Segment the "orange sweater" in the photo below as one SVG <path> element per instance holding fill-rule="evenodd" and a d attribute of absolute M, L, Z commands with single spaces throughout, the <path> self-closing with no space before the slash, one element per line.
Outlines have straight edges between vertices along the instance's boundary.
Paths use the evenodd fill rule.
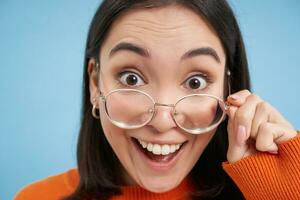
<path fill-rule="evenodd" d="M 223 167 L 224 169 L 234 181 L 244 195 L 246 199 L 255 200 L 261 199 L 266 200 L 284 200 L 289 199 L 293 200 L 300 199 L 300 137 L 297 137 L 283 144 L 279 145 L 278 155 L 273 155 L 266 153 L 258 153 L 231 164 L 223 163 Z M 78 172 L 75 168 L 64 173 L 55 176 L 49 177 L 41 181 L 31 184 L 18 193 L 15 200 L 57 200 L 73 192 L 79 180 Z M 187 191 L 192 190 L 192 187 L 186 179 L 179 186 L 169 192 L 157 194 L 147 191 L 137 186 L 126 186 L 122 188 L 123 194 L 120 196 L 113 197 L 112 200 L 127 200 L 132 199 L 155 200 L 166 200 L 179 199 Z"/>

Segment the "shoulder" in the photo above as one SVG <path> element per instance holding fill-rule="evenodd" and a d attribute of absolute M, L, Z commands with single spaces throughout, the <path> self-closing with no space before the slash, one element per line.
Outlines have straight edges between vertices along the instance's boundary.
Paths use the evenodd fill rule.
<path fill-rule="evenodd" d="M 15 198 L 15 200 L 33 200 L 37 199 L 50 200 L 59 199 L 63 197 L 72 193 L 75 189 L 79 181 L 79 177 L 77 169 L 72 169 L 65 172 L 52 176 L 50 176 L 46 178 L 39 181 L 33 183 L 25 187 L 19 192 L 17 194 Z"/>

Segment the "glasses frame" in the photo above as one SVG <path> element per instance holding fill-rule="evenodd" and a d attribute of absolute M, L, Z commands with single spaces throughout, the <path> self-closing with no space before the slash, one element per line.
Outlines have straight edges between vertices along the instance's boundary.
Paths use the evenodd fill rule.
<path fill-rule="evenodd" d="M 111 91 L 106 95 L 102 95 L 104 94 L 100 91 L 99 99 L 104 103 L 106 116 L 107 116 L 110 122 L 120 128 L 129 129 L 135 129 L 140 128 L 148 124 L 153 118 L 157 112 L 156 106 L 161 106 L 168 107 L 172 108 L 172 117 L 177 126 L 178 127 L 187 132 L 191 134 L 197 134 L 195 135 L 206 133 L 210 131 L 215 129 L 225 118 L 226 116 L 226 112 L 229 108 L 229 105 L 226 103 L 220 98 L 216 96 L 208 94 L 192 94 L 186 95 L 182 97 L 174 104 L 164 104 L 153 101 L 155 100 L 149 94 L 140 90 L 134 89 L 127 89 L 123 88 L 125 89 L 116 89 Z M 126 126 L 125 126 L 121 123 L 114 120 L 109 116 L 107 109 L 107 97 L 110 95 L 120 91 L 131 91 L 140 93 L 146 96 L 150 99 L 153 104 L 153 110 L 151 118 L 142 124 L 137 126 L 138 125 L 130 127 Z M 177 122 L 175 118 L 176 112 L 175 108 L 177 104 L 181 101 L 186 98 L 192 97 L 193 96 L 204 96 L 212 98 L 218 101 L 222 108 L 224 108 L 222 115 L 220 119 L 217 123 L 212 126 L 211 126 L 204 128 L 199 128 L 195 130 L 193 130 L 187 129 L 183 127 Z"/>

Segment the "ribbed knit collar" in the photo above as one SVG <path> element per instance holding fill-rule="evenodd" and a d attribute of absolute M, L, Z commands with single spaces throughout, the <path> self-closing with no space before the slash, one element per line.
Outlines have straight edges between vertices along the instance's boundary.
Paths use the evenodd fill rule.
<path fill-rule="evenodd" d="M 187 196 L 188 192 L 192 192 L 192 186 L 188 178 L 186 178 L 175 188 L 167 192 L 161 193 L 155 193 L 148 191 L 143 188 L 139 186 L 124 186 L 121 188 L 123 194 L 121 195 L 112 197 L 111 200 L 139 200 L 172 200 L 177 199 L 175 200 L 184 199 L 188 199 Z"/>
<path fill-rule="evenodd" d="M 139 186 L 122 186 L 121 188 L 122 194 L 120 195 L 114 196 L 110 199 L 113 200 L 179 200 L 188 199 L 186 195 L 190 192 L 193 191 L 193 187 L 189 177 L 188 175 L 177 187 L 167 192 L 161 193 L 155 193 L 148 191 L 145 189 Z M 76 187 L 79 182 L 79 176 L 78 171 L 77 169 L 73 169 L 64 174 L 65 185 L 66 184 L 68 188 L 70 193 L 74 191 Z"/>

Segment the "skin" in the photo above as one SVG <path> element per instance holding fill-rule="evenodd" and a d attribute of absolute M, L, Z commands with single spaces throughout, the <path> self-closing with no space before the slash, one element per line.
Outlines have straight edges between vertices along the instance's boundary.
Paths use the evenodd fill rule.
<path fill-rule="evenodd" d="M 166 192 L 176 187 L 188 174 L 213 136 L 215 130 L 205 134 L 197 135 L 188 134 L 177 127 L 170 113 L 170 108 L 164 107 L 158 108 L 156 114 L 149 124 L 141 128 L 128 130 L 114 126 L 108 119 L 103 109 L 103 105 L 99 100 L 93 102 L 93 98 L 98 98 L 100 90 L 105 95 L 112 90 L 120 88 L 118 74 L 124 70 L 134 72 L 142 78 L 141 85 L 133 88 L 144 91 L 151 95 L 157 103 L 173 104 L 182 96 L 193 93 L 207 93 L 223 98 L 223 93 L 225 61 L 225 54 L 219 39 L 215 33 L 200 16 L 187 9 L 177 6 L 166 7 L 144 10 L 134 10 L 119 18 L 113 25 L 106 40 L 102 46 L 100 56 L 101 78 L 99 83 L 97 82 L 98 72 L 94 70 L 95 60 L 91 59 L 88 66 L 88 71 L 90 78 L 90 85 L 91 103 L 96 104 L 100 111 L 100 120 L 106 137 L 123 166 L 128 185 L 138 185 L 152 192 Z M 257 151 L 268 151 L 271 143 L 277 144 L 294 137 L 296 133 L 290 124 L 271 106 L 266 106 L 263 100 L 247 91 L 240 91 L 227 99 L 231 106 L 228 112 L 229 120 L 228 128 L 229 134 L 229 144 L 228 158 L 229 162 L 234 162 Z M 176 164 L 170 170 L 164 171 L 154 170 L 146 165 L 137 153 L 131 139 L 132 137 L 149 142 L 170 144 L 175 143 L 187 142 L 183 152 Z M 190 77 L 199 74 L 206 74 L 209 78 L 206 87 L 201 90 L 193 91 L 188 88 L 186 82 Z M 143 56 L 128 50 L 121 50 L 112 55 L 109 54 L 113 48 L 121 42 L 129 42 L 137 45 L 147 50 L 148 56 Z M 210 55 L 197 55 L 182 60 L 181 56 L 193 48 L 210 47 L 215 51 L 220 61 L 218 61 Z M 239 125 L 245 126 L 246 133 L 238 129 Z M 245 142 L 250 138 L 256 142 L 249 144 Z M 274 126 L 264 125 L 271 122 Z"/>
<path fill-rule="evenodd" d="M 267 152 L 273 154 L 278 154 L 278 145 L 287 141 L 297 136 L 297 132 L 289 122 L 271 105 L 255 94 L 251 94 L 248 90 L 243 90 L 231 95 L 227 99 L 231 106 L 228 112 L 229 121 L 228 124 L 228 129 L 229 145 L 227 154 L 227 158 L 230 163 L 236 162 L 241 159 L 254 154 L 260 151 L 263 152 Z"/>

